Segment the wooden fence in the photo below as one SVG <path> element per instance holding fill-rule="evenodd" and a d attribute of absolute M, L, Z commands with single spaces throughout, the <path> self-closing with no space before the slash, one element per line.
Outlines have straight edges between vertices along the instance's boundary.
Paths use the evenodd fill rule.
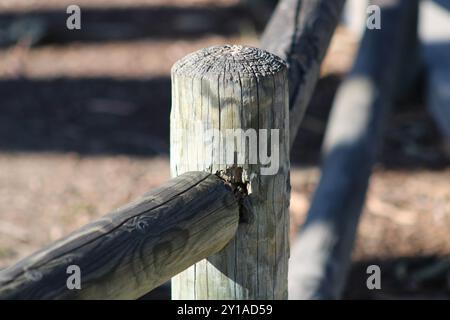
<path fill-rule="evenodd" d="M 172 180 L 141 198 L 37 252 L 0 273 L 0 299 L 85 299 L 138 298 L 173 277 L 172 292 L 173 299 L 287 299 L 288 241 L 289 221 L 289 149 L 319 74 L 319 67 L 337 22 L 344 1 L 315 0 L 303 1 L 286 0 L 281 2 L 263 36 L 263 46 L 280 55 L 288 64 L 275 55 L 261 49 L 238 46 L 220 46 L 203 49 L 184 58 L 175 64 L 172 71 L 171 155 Z M 229 140 L 205 141 L 208 130 L 243 132 L 250 135 L 234 136 L 231 149 Z M 81 269 L 81 290 L 67 288 L 67 268 L 72 264 Z M 262 173 L 269 165 L 266 158 L 276 156 L 276 171 Z M 253 131 L 257 134 L 256 162 L 249 143 Z M 278 133 L 268 139 L 270 132 Z"/>

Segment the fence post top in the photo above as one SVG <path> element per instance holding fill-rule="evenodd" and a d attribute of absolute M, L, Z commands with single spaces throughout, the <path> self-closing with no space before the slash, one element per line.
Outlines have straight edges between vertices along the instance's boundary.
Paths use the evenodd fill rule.
<path fill-rule="evenodd" d="M 182 76 L 186 76 L 190 78 L 226 76 L 228 75 L 232 77 L 235 75 L 241 78 L 256 78 L 270 76 L 282 71 L 286 71 L 286 63 L 279 57 L 262 49 L 254 47 L 238 45 L 219 45 L 205 48 L 189 54 L 175 63 L 172 69 L 172 75 Z"/>

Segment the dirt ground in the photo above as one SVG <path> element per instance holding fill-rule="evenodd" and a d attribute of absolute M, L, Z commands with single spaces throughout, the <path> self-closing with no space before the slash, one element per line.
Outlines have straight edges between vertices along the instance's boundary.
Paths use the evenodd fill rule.
<path fill-rule="evenodd" d="M 200 0 L 78 1 L 86 18 L 86 32 L 73 35 L 61 30 L 61 14 L 64 20 L 66 1 L 43 0 L 37 1 L 2 1 L 0 8 L 0 28 L 12 30 L 11 25 L 20 20 L 23 28 L 0 45 L 0 203 L 0 268 L 5 267 L 50 242 L 118 207 L 169 179 L 168 150 L 170 99 L 170 67 L 178 59 L 190 52 L 213 44 L 234 43 L 257 45 L 264 21 L 263 14 L 232 0 Z M 447 149 L 433 122 L 427 114 L 420 89 L 418 94 L 397 106 L 387 126 L 385 142 L 372 178 L 366 206 L 358 232 L 353 264 L 345 295 L 347 299 L 450 298 L 450 163 Z M 322 76 L 292 151 L 291 235 L 301 226 L 320 175 L 320 145 L 335 90 L 351 64 L 357 45 L 353 36 L 342 27 L 337 31 L 323 66 Z M 382 291 L 369 291 L 366 287 L 366 266 L 376 263 L 382 267 Z M 105 24 L 111 25 L 112 21 L 120 21 L 107 35 L 100 32 Z"/>

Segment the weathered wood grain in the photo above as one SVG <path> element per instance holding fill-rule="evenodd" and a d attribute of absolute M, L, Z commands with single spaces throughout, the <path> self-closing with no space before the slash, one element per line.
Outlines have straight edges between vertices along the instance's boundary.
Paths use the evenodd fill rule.
<path fill-rule="evenodd" d="M 311 98 L 317 81 L 320 75 L 320 67 L 335 29 L 339 21 L 345 0 L 280 0 L 263 34 L 261 41 L 261 47 L 285 60 L 288 65 L 290 116 L 290 131 L 291 147 L 299 128 L 304 114 Z"/>
<path fill-rule="evenodd" d="M 221 251 L 196 264 L 172 279 L 172 298 L 178 299 L 287 299 L 287 274 L 289 247 L 288 240 L 289 221 L 288 210 L 290 193 L 289 178 L 289 133 L 287 73 L 285 63 L 277 57 L 260 49 L 238 46 L 217 46 L 198 51 L 177 62 L 172 69 L 171 153 L 171 170 L 173 176 L 194 170 L 202 170 L 213 173 L 219 171 L 238 187 L 243 188 L 248 194 L 241 204 L 241 221 L 235 238 Z M 228 141 L 208 145 L 207 129 L 216 129 L 223 133 L 228 129 L 255 129 L 258 134 L 256 144 L 247 143 L 243 154 L 238 152 L 236 144 L 228 150 Z M 278 151 L 274 147 L 270 152 L 279 156 L 279 165 L 273 174 L 267 175 L 262 174 L 262 165 L 259 153 L 271 139 L 264 139 L 259 133 L 261 129 L 267 129 L 270 138 L 270 129 L 279 130 Z M 232 162 L 222 161 L 214 156 L 231 156 Z M 241 142 L 246 143 L 250 138 L 244 137 Z M 239 156 L 244 156 L 244 162 L 239 161 Z M 259 160 L 253 163 L 255 155 Z"/>
<path fill-rule="evenodd" d="M 0 299 L 133 299 L 138 298 L 196 262 L 222 249 L 234 236 L 238 226 L 239 214 L 238 201 L 232 190 L 221 178 L 204 172 L 189 172 L 148 193 L 141 198 L 91 224 L 86 226 L 63 239 L 41 250 L 11 267 L 0 272 Z M 68 265 L 78 265 L 81 270 L 81 290 L 69 290 L 65 284 L 69 276 L 66 272 Z"/>

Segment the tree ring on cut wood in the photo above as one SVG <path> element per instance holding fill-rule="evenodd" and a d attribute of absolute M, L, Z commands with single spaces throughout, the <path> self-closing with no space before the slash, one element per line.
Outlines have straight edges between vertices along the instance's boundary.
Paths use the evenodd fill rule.
<path fill-rule="evenodd" d="M 203 77 L 223 75 L 231 77 L 237 75 L 242 78 L 249 77 L 253 78 L 266 77 L 277 73 L 286 68 L 286 63 L 278 57 L 264 50 L 258 48 L 238 45 L 225 45 L 221 46 L 214 46 L 203 49 L 190 54 L 178 61 L 172 68 L 172 73 L 182 76 L 197 77 Z"/>

